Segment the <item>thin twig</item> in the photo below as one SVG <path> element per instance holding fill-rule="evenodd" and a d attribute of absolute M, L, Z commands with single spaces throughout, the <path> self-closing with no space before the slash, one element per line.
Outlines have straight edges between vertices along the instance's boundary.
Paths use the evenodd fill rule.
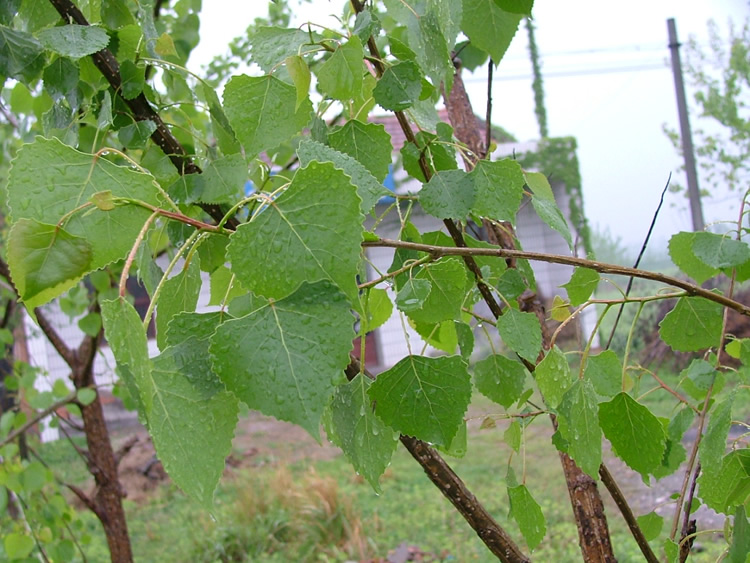
<path fill-rule="evenodd" d="M 662 191 L 659 203 L 652 219 L 649 229 L 645 238 L 638 256 L 633 267 L 638 268 L 651 237 L 658 215 L 663 204 L 665 195 L 671 180 L 671 173 L 670 171 L 668 179 L 664 188 Z M 622 303 L 620 307 L 608 339 L 605 350 L 609 349 L 610 346 L 615 334 L 616 329 L 618 325 L 623 312 L 625 303 Z M 631 276 L 628 282 L 625 294 L 626 299 L 629 295 L 635 278 Z"/>
<path fill-rule="evenodd" d="M 20 435 L 24 433 L 30 428 L 44 418 L 50 415 L 60 408 L 76 400 L 76 392 L 74 391 L 54 403 L 45 409 L 39 411 L 22 425 L 8 434 L 4 439 L 0 440 L 0 447 L 12 441 Z"/>
<path fill-rule="evenodd" d="M 712 292 L 696 285 L 677 278 L 649 271 L 611 264 L 604 263 L 576 257 L 498 248 L 484 248 L 446 247 L 381 238 L 374 241 L 364 241 L 361 246 L 400 248 L 425 252 L 436 258 L 444 256 L 492 256 L 502 258 L 515 258 L 582 267 L 594 270 L 602 273 L 629 276 L 655 281 L 682 289 L 690 295 L 704 298 L 750 317 L 750 307 L 736 301 L 726 296 Z"/>

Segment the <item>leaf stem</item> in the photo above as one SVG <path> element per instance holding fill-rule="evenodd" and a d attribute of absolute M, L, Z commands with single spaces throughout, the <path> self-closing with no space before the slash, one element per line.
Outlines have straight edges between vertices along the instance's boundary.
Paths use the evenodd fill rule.
<path fill-rule="evenodd" d="M 124 299 L 126 288 L 126 283 L 129 276 L 129 272 L 139 247 L 155 218 L 159 216 L 158 212 L 154 212 L 149 217 L 139 232 L 131 249 L 128 255 L 122 271 L 119 283 L 119 296 Z"/>

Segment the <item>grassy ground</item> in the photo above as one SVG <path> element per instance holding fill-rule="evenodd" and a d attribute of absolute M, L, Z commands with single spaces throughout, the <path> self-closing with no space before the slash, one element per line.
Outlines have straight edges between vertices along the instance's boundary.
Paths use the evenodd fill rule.
<path fill-rule="evenodd" d="M 494 561 L 480 540 L 422 473 L 420 466 L 400 447 L 382 480 L 383 493 L 379 496 L 355 473 L 343 455 L 333 459 L 288 461 L 275 455 L 252 456 L 248 465 L 228 471 L 217 492 L 215 512 L 208 514 L 190 502 L 171 484 L 159 487 L 142 502 L 125 502 L 136 561 L 339 561 L 384 559 L 403 543 L 426 561 Z M 576 531 L 556 450 L 549 444 L 550 422 L 541 417 L 527 429 L 525 465 L 517 454 L 511 462 L 518 476 L 525 474 L 527 486 L 542 507 L 547 521 L 547 536 L 531 557 L 536 561 L 580 561 Z M 511 451 L 503 441 L 504 423 L 483 431 L 479 427 L 483 414 L 495 408 L 481 397 L 471 410 L 469 452 L 464 459 L 447 458 L 452 466 L 495 517 L 526 550 L 516 524 L 508 518 L 508 502 L 503 480 Z M 619 562 L 641 562 L 643 558 L 611 502 L 606 505 L 616 553 Z M 85 478 L 85 469 L 72 458 L 67 458 L 59 444 L 45 449 L 45 456 L 64 471 L 66 480 L 76 481 Z M 90 514 L 85 518 L 94 539 L 87 551 L 90 561 L 107 560 L 106 546 L 98 524 Z M 715 561 L 723 549 L 723 540 L 715 537 L 699 540 L 707 551 L 695 555 L 693 561 Z M 262 434 L 253 437 L 262 442 Z"/>

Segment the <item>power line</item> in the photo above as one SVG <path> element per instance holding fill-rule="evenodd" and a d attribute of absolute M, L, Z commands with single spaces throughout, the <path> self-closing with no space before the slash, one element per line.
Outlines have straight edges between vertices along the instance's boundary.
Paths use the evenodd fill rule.
<path fill-rule="evenodd" d="M 591 69 L 578 69 L 562 71 L 550 71 L 544 72 L 544 78 L 550 78 L 589 75 L 636 72 L 655 70 L 668 70 L 664 63 L 653 63 L 651 64 L 635 65 L 615 67 L 610 67 Z M 529 80 L 534 77 L 530 74 L 518 74 L 514 75 L 494 75 L 493 82 L 521 80 Z M 485 82 L 487 78 L 479 77 L 467 77 L 463 82 Z"/>

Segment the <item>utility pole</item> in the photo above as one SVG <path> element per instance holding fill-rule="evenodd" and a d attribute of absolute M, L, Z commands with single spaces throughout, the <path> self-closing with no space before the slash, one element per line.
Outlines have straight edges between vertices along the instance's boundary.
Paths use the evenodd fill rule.
<path fill-rule="evenodd" d="M 677 100 L 683 156 L 686 173 L 693 228 L 694 231 L 703 231 L 705 227 L 700 197 L 692 139 L 687 108 L 679 50 L 680 45 L 677 38 L 676 26 L 674 18 L 669 18 L 667 22 L 670 52 Z"/>

